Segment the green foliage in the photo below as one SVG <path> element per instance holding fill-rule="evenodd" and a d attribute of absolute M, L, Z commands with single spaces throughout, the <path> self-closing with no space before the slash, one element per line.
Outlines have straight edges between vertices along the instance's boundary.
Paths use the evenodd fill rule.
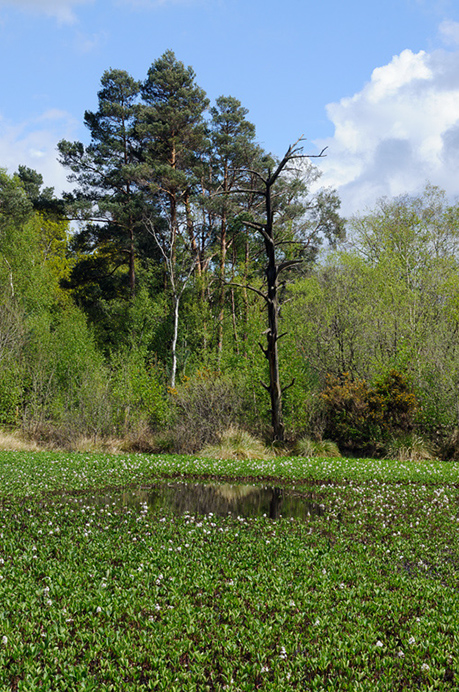
<path fill-rule="evenodd" d="M 5 170 L 0 168 L 0 226 L 3 232 L 10 224 L 19 225 L 23 224 L 30 216 L 33 208 L 22 183 L 18 176 L 9 176 Z"/>
<path fill-rule="evenodd" d="M 239 690 L 347 690 L 384 692 L 414 689 L 455 690 L 459 677 L 457 592 L 459 556 L 458 526 L 451 513 L 458 500 L 457 471 L 452 464 L 336 459 L 274 459 L 267 461 L 220 461 L 161 455 L 53 454 L 0 453 L 1 546 L 0 555 L 0 689 L 87 691 L 136 691 L 151 688 L 164 692 L 232 688 Z M 174 514 L 157 501 L 156 482 L 187 473 L 214 478 L 219 475 L 256 478 L 265 486 L 267 474 L 292 485 L 311 511 L 302 519 L 187 513 Z M 144 486 L 137 499 L 123 489 Z M 109 493 L 107 484 L 122 490 Z"/>
<path fill-rule="evenodd" d="M 332 437 L 337 443 L 349 448 L 360 447 L 366 444 L 370 440 L 378 438 L 378 431 L 371 404 L 370 390 L 368 384 L 363 380 L 352 380 L 349 373 L 344 373 L 341 379 L 330 376 L 322 395 L 326 411 L 326 421 L 325 434 Z"/>
<path fill-rule="evenodd" d="M 236 388 L 232 380 L 218 372 L 207 369 L 201 369 L 191 378 L 184 376 L 176 388 L 170 390 L 172 413 L 172 431 L 174 442 L 174 451 L 179 452 L 197 452 L 209 444 L 215 444 L 222 433 L 238 420 L 243 408 L 243 402 L 240 391 Z"/>
<path fill-rule="evenodd" d="M 268 366 L 259 347 L 266 329 L 263 301 L 258 301 L 270 280 L 278 295 L 280 381 L 286 439 L 327 437 L 356 452 L 373 452 L 416 432 L 445 455 L 457 456 L 455 437 L 459 422 L 459 204 L 451 205 L 444 192 L 428 184 L 421 195 L 379 201 L 373 210 L 347 220 L 348 243 L 334 247 L 345 238 L 338 199 L 333 191 L 308 194 L 320 173 L 307 163 L 300 178 L 278 175 L 271 208 L 275 248 L 269 280 L 266 273 L 265 216 L 257 201 L 262 171 L 276 170 L 277 162 L 256 143 L 254 126 L 247 119 L 248 112 L 236 98 L 220 96 L 207 116 L 209 103 L 192 70 L 167 51 L 152 64 L 142 84 L 122 70 L 107 70 L 102 76 L 96 111 L 84 113 L 91 143 L 60 142 L 60 156 L 77 188 L 65 198 L 66 212 L 81 223 L 71 231 L 51 188 L 43 188 L 42 175 L 22 165 L 13 177 L 0 170 L 0 422 L 10 425 L 22 420 L 29 430 L 61 429 L 63 437 L 149 434 L 161 428 L 167 449 L 198 450 L 235 424 L 265 438 L 271 413 L 261 382 L 268 382 Z M 187 375 L 168 399 L 162 385 L 177 368 L 177 377 Z M 332 248 L 314 265 L 323 240 Z"/>
<path fill-rule="evenodd" d="M 352 449 L 369 447 L 394 435 L 409 432 L 413 427 L 417 402 L 410 383 L 404 374 L 394 370 L 391 370 L 371 386 L 364 380 L 353 380 L 348 373 L 344 373 L 341 378 L 330 376 L 322 395 L 326 411 L 326 434 L 343 446 Z"/>
<path fill-rule="evenodd" d="M 28 430 L 39 435 L 61 428 L 61 432 L 56 433 L 58 438 L 74 437 L 79 434 L 106 434 L 110 427 L 110 408 L 107 402 L 107 371 L 104 366 L 102 356 L 97 350 L 83 314 L 76 308 L 69 308 L 52 319 L 46 313 L 29 321 L 29 337 L 23 354 L 26 375 L 24 385 L 23 410 L 23 421 Z"/>
<path fill-rule="evenodd" d="M 21 375 L 16 364 L 13 364 L 6 368 L 2 367 L 0 370 L 0 425 L 15 426 L 20 422 L 20 415 L 22 399 L 22 380 Z"/>
<path fill-rule="evenodd" d="M 143 420 L 152 428 L 156 428 L 164 423 L 168 409 L 164 390 L 159 381 L 154 365 L 148 362 L 139 350 L 131 350 L 117 353 L 112 360 L 111 366 L 112 370 L 111 385 L 112 404 L 114 411 L 114 423 L 119 434 L 125 434 L 139 426 Z"/>
<path fill-rule="evenodd" d="M 84 121 L 91 134 L 91 143 L 86 147 L 80 142 L 61 141 L 58 145 L 61 163 L 70 170 L 69 181 L 78 183 L 79 190 L 66 196 L 67 208 L 72 215 L 89 222 L 75 234 L 74 245 L 80 252 L 68 285 L 85 293 L 84 288 L 95 291 L 99 286 L 117 297 L 127 298 L 135 296 L 136 280 L 135 268 L 141 245 L 139 235 L 143 227 L 142 219 L 145 208 L 136 181 L 138 142 L 135 133 L 135 118 L 138 110 L 137 103 L 140 86 L 126 71 L 111 69 L 104 72 L 98 97 L 99 107 L 96 112 L 86 111 Z M 93 223 L 95 217 L 99 223 Z"/>
<path fill-rule="evenodd" d="M 391 369 L 373 384 L 371 397 L 373 414 L 378 421 L 383 439 L 392 434 L 409 432 L 413 427 L 418 404 L 412 385 L 405 373 Z"/>

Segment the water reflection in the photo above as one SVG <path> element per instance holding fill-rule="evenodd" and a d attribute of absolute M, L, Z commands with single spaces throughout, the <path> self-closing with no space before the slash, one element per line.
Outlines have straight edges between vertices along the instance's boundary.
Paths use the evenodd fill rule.
<path fill-rule="evenodd" d="M 168 482 L 140 488 L 109 492 L 79 498 L 80 502 L 101 507 L 107 505 L 136 507 L 147 505 L 150 512 L 158 514 L 164 511 L 171 511 L 177 514 L 189 513 L 193 515 L 212 514 L 224 516 L 231 514 L 246 517 L 267 516 L 273 519 L 283 517 L 305 519 L 312 515 L 322 516 L 325 512 L 324 506 L 293 490 L 283 488 L 227 483 L 218 484 L 188 483 L 182 482 L 178 483 Z"/>

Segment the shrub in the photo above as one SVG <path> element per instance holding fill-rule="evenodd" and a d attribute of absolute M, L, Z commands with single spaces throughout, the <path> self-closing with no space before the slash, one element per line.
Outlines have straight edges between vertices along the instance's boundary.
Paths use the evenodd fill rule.
<path fill-rule="evenodd" d="M 52 320 L 46 315 L 37 317 L 29 326 L 29 336 L 24 353 L 26 372 L 23 402 L 23 425 L 27 431 L 40 437 L 56 438 L 59 445 L 61 440 L 68 446 L 70 440 L 80 435 L 104 435 L 112 431 L 111 408 L 109 401 L 108 384 L 109 374 L 97 349 L 83 314 L 76 307 L 58 315 Z"/>
<path fill-rule="evenodd" d="M 376 422 L 373 413 L 372 401 L 370 389 L 365 380 L 358 379 L 353 380 L 348 373 L 344 373 L 340 378 L 329 376 L 322 397 L 325 404 L 325 413 L 326 417 L 325 434 L 334 439 L 341 445 L 347 448 L 361 447 L 377 436 Z"/>
<path fill-rule="evenodd" d="M 441 439 L 440 452 L 441 457 L 445 459 L 458 460 L 459 458 L 459 428 L 454 428 L 450 433 L 450 434 Z"/>
<path fill-rule="evenodd" d="M 139 351 L 131 350 L 118 353 L 112 360 L 112 373 L 110 391 L 114 413 L 114 425 L 120 434 L 129 434 L 136 430 L 140 432 L 148 427 L 158 427 L 164 424 L 167 414 L 167 403 L 165 390 L 161 384 L 155 368 Z"/>
<path fill-rule="evenodd" d="M 19 422 L 19 417 L 22 395 L 22 383 L 19 369 L 15 364 L 11 364 L 11 367 L 0 370 L 0 424 L 11 426 L 16 426 Z"/>
<path fill-rule="evenodd" d="M 393 369 L 388 372 L 371 386 L 364 379 L 352 379 L 349 373 L 344 373 L 340 378 L 329 377 L 322 395 L 326 411 L 325 433 L 337 441 L 339 445 L 351 449 L 374 448 L 379 443 L 412 431 L 417 407 L 417 401 L 410 383 L 405 374 Z"/>
<path fill-rule="evenodd" d="M 207 445 L 218 443 L 222 433 L 236 423 L 239 415 L 242 410 L 243 397 L 237 389 L 231 379 L 211 370 L 204 369 L 197 372 L 193 378 L 184 377 L 179 385 L 175 389 L 171 390 L 172 424 L 170 433 L 174 450 L 178 453 L 194 453 L 202 449 Z"/>
<path fill-rule="evenodd" d="M 393 369 L 375 382 L 372 392 L 373 405 L 372 409 L 374 418 L 378 421 L 383 437 L 399 433 L 406 433 L 412 430 L 414 423 L 414 418 L 417 408 L 417 401 L 411 383 L 405 374 Z"/>

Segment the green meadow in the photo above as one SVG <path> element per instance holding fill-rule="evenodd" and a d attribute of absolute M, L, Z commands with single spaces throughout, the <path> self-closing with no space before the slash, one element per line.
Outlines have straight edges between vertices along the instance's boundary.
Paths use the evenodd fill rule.
<path fill-rule="evenodd" d="M 403 463 L 384 460 L 279 458 L 266 461 L 214 461 L 191 456 L 165 456 L 0 452 L 0 690 L 42 691 L 227 690 L 459 690 L 459 466 L 442 462 Z M 205 483 L 221 479 L 290 487 L 325 509 L 305 519 L 184 514 L 102 499 L 106 489 L 143 488 L 160 479 L 199 479 Z"/>

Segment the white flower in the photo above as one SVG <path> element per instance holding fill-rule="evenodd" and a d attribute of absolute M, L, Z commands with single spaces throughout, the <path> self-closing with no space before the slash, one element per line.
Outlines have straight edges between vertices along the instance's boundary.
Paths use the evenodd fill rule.
<path fill-rule="evenodd" d="M 102 609 L 101 608 L 99 605 L 96 609 L 96 613 L 100 613 Z"/>
<path fill-rule="evenodd" d="M 263 673 L 267 672 L 269 671 L 269 667 L 268 666 L 264 666 L 262 667 L 260 672 Z"/>
<path fill-rule="evenodd" d="M 5 645 L 8 643 L 8 639 L 6 635 L 5 634 L 2 638 L 2 644 Z"/>
<path fill-rule="evenodd" d="M 399 658 L 404 658 L 404 652 L 400 650 L 397 655 L 398 655 Z"/>
<path fill-rule="evenodd" d="M 411 645 L 414 645 L 415 643 L 415 639 L 412 635 L 407 642 Z"/>
<path fill-rule="evenodd" d="M 423 663 L 421 667 L 421 670 L 427 672 L 430 670 L 430 666 L 426 663 Z"/>
<path fill-rule="evenodd" d="M 377 641 L 375 646 L 379 648 L 382 648 L 383 647 L 383 643 L 379 640 Z"/>

